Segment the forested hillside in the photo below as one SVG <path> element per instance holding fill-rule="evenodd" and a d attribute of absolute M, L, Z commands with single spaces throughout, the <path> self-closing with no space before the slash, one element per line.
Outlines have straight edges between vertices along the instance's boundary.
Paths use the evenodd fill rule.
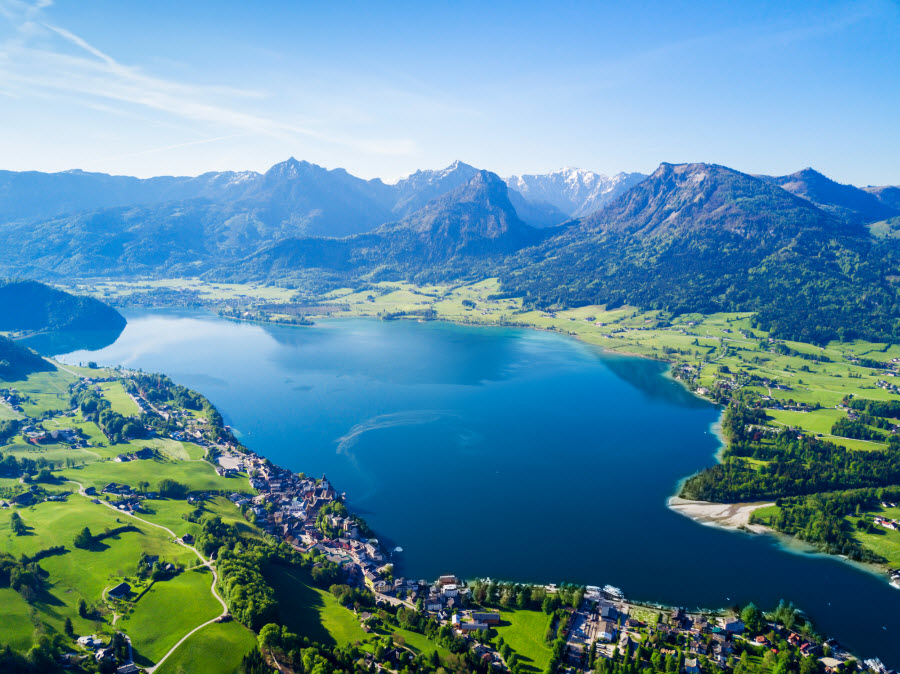
<path fill-rule="evenodd" d="M 21 346 L 4 336 L 0 335 L 0 379 L 15 380 L 20 379 L 33 372 L 56 369 L 46 361 L 39 355 L 27 347 Z"/>
<path fill-rule="evenodd" d="M 899 338 L 900 240 L 869 224 L 896 211 L 879 194 L 835 182 L 810 169 L 783 178 L 755 177 L 712 164 L 661 165 L 657 171 L 590 216 L 550 228 L 563 214 L 549 204 L 526 200 L 494 174 L 457 162 L 442 171 L 420 171 L 391 186 L 289 159 L 262 175 L 233 174 L 218 181 L 208 177 L 192 186 L 205 196 L 183 201 L 108 208 L 32 222 L 24 220 L 0 226 L 0 244 L 8 253 L 2 265 L 41 278 L 202 276 L 222 281 L 289 282 L 309 292 L 382 280 L 426 282 L 470 281 L 499 276 L 504 295 L 523 297 L 527 307 L 544 309 L 600 304 L 684 312 L 755 311 L 755 324 L 779 337 L 817 343 L 858 337 L 889 342 Z M 524 214 L 544 228 L 531 227 Z"/>
<path fill-rule="evenodd" d="M 898 293 L 895 279 L 899 269 L 896 245 L 875 242 L 862 226 L 845 223 L 809 203 L 768 182 L 719 166 L 700 164 L 674 166 L 664 163 L 653 175 L 605 208 L 538 246 L 524 250 L 509 259 L 501 275 L 506 294 L 525 297 L 528 304 L 538 308 L 600 304 L 615 306 L 627 304 L 676 312 L 757 311 L 759 325 L 782 337 L 814 342 L 862 335 L 888 341 L 897 337 Z"/>
<path fill-rule="evenodd" d="M 62 331 L 106 331 L 123 329 L 126 321 L 115 309 L 93 298 L 74 295 L 34 281 L 18 279 L 0 280 L 0 331 L 37 331 L 41 330 Z"/>

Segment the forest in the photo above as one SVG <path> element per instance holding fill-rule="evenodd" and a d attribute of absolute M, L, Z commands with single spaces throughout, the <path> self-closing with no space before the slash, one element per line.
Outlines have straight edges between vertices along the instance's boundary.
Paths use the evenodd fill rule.
<path fill-rule="evenodd" d="M 689 478 L 683 486 L 681 495 L 685 498 L 730 503 L 769 499 L 864 487 L 886 487 L 900 483 L 900 454 L 891 447 L 866 451 L 850 450 L 830 442 L 785 428 L 775 436 L 763 437 L 747 429 L 751 423 L 758 423 L 763 411 L 751 409 L 739 403 L 731 403 L 723 415 L 723 431 L 730 442 L 721 462 Z M 765 462 L 758 465 L 747 462 L 747 458 Z"/>

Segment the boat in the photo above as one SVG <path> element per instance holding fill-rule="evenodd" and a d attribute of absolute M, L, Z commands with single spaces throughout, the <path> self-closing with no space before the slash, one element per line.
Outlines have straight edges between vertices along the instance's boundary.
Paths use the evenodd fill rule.
<path fill-rule="evenodd" d="M 622 590 L 614 586 L 610 585 L 605 585 L 603 588 L 603 592 L 608 595 L 616 599 L 621 600 L 625 598 Z"/>

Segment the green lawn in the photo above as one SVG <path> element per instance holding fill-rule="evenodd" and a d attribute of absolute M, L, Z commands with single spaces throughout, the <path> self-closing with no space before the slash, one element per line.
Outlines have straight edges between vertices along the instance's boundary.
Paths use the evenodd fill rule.
<path fill-rule="evenodd" d="M 42 458 L 58 466 L 65 465 L 65 460 L 70 459 L 79 464 L 93 462 L 103 458 L 101 454 L 91 448 L 74 448 L 68 445 L 60 443 L 55 443 L 36 445 L 17 442 L 3 447 L 3 452 L 15 455 L 18 458 L 26 458 L 37 460 Z"/>
<path fill-rule="evenodd" d="M 53 371 L 33 373 L 29 375 L 24 380 L 3 382 L 3 387 L 17 390 L 30 399 L 22 404 L 23 412 L 29 416 L 36 417 L 49 410 L 64 410 L 69 409 L 69 403 L 68 384 L 77 378 L 63 370 L 58 369 Z"/>
<path fill-rule="evenodd" d="M 188 632 L 199 625 L 214 618 L 222 612 L 221 604 L 211 595 L 212 572 L 205 568 L 187 571 L 168 581 L 157 583 L 134 604 L 133 612 L 117 621 L 116 626 L 131 636 L 135 652 L 135 660 L 139 665 L 146 666 L 157 661 Z"/>
<path fill-rule="evenodd" d="M 134 487 L 141 481 L 148 481 L 152 491 L 160 481 L 167 478 L 189 485 L 191 491 L 203 491 L 207 490 L 251 493 L 248 479 L 244 477 L 223 477 L 217 475 L 213 466 L 204 461 L 137 460 L 123 463 L 107 462 L 97 462 L 80 468 L 64 471 L 67 477 L 81 483 L 86 487 L 91 486 L 100 488 L 110 482 L 124 483 Z"/>
<path fill-rule="evenodd" d="M 256 646 L 256 635 L 238 622 L 232 621 L 224 623 L 215 623 L 207 626 L 193 635 L 172 654 L 156 671 L 160 674 L 231 674 L 237 672 L 242 658 Z"/>
<path fill-rule="evenodd" d="M 102 392 L 102 396 L 110 403 L 112 410 L 124 416 L 140 416 L 140 409 L 138 406 L 125 390 L 121 381 L 99 383 Z"/>
<path fill-rule="evenodd" d="M 497 632 L 518 656 L 520 663 L 524 665 L 527 671 L 544 671 L 550 659 L 551 652 L 545 641 L 545 634 L 550 625 L 551 617 L 539 611 L 515 610 L 503 610 L 501 625 L 496 628 Z"/>
<path fill-rule="evenodd" d="M 4 602 L 0 615 L 0 633 L 5 633 L 7 628 L 20 639 L 31 638 L 32 620 L 61 632 L 66 617 L 70 617 L 78 634 L 101 632 L 110 628 L 107 622 L 97 623 L 83 619 L 77 615 L 77 602 L 82 598 L 89 604 L 105 605 L 102 601 L 103 591 L 133 574 L 141 553 L 156 555 L 175 563 L 193 564 L 197 558 L 190 551 L 171 542 L 165 533 L 120 514 L 102 505 L 97 505 L 78 495 L 73 495 L 63 502 L 48 502 L 17 510 L 30 531 L 24 536 L 14 536 L 10 530 L 8 516 L 0 519 L 0 548 L 18 557 L 22 554 L 32 555 L 38 551 L 57 545 L 65 546 L 65 553 L 44 558 L 40 564 L 49 576 L 49 590 L 35 602 L 33 608 L 22 602 Z M 72 544 L 75 534 L 86 526 L 96 535 L 127 524 L 135 525 L 135 528 L 104 539 L 92 550 L 77 549 Z M 21 634 L 24 624 L 28 625 L 27 635 Z"/>
<path fill-rule="evenodd" d="M 631 611 L 630 616 L 649 625 L 656 625 L 658 622 L 661 614 L 658 610 L 634 607 Z"/>
<path fill-rule="evenodd" d="M 370 637 L 363 630 L 353 612 L 342 606 L 332 594 L 316 587 L 307 573 L 301 569 L 276 565 L 268 565 L 264 570 L 264 574 L 275 591 L 284 623 L 292 632 L 322 643 L 332 645 L 366 641 Z"/>
<path fill-rule="evenodd" d="M 434 651 L 437 651 L 440 657 L 444 658 L 451 655 L 450 651 L 443 647 L 433 642 L 423 635 L 418 633 L 403 629 L 392 629 L 389 634 L 398 635 L 402 637 L 406 645 L 418 654 L 422 653 L 429 654 Z"/>
<path fill-rule="evenodd" d="M 159 525 L 167 527 L 178 534 L 189 533 L 196 535 L 201 532 L 201 526 L 183 519 L 183 515 L 193 512 L 197 506 L 190 504 L 185 500 L 160 499 L 143 501 L 146 511 L 140 514 L 141 518 Z M 207 514 L 219 516 L 225 524 L 235 524 L 243 535 L 259 539 L 262 535 L 260 530 L 245 520 L 239 509 L 225 497 L 219 496 L 209 500 L 203 504 L 203 509 Z"/>
<path fill-rule="evenodd" d="M 35 627 L 30 618 L 30 606 L 13 588 L 0 588 L 0 645 L 10 645 L 14 650 L 26 651 L 32 646 Z"/>

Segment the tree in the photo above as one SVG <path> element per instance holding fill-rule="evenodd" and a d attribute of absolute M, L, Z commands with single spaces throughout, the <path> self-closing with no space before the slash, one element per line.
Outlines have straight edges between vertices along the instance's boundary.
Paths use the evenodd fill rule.
<path fill-rule="evenodd" d="M 64 630 L 65 634 L 71 637 L 74 635 L 74 628 L 70 617 L 67 617 L 64 624 Z"/>
<path fill-rule="evenodd" d="M 188 490 L 187 486 L 174 480 L 166 478 L 160 481 L 157 486 L 157 490 L 161 497 L 177 499 L 183 499 L 187 496 Z"/>
<path fill-rule="evenodd" d="M 93 545 L 93 536 L 89 528 L 85 527 L 82 531 L 77 534 L 74 539 L 74 544 L 76 548 L 88 549 Z"/>
<path fill-rule="evenodd" d="M 276 624 L 270 623 L 263 626 L 260 630 L 258 638 L 259 647 L 262 652 L 270 651 L 279 644 L 281 637 L 281 628 Z"/>
<path fill-rule="evenodd" d="M 761 630 L 764 624 L 764 618 L 762 612 L 756 605 L 751 602 L 741 611 L 741 618 L 748 630 L 755 633 Z"/>
<path fill-rule="evenodd" d="M 79 616 L 83 618 L 87 617 L 88 610 L 87 605 L 84 599 L 80 597 L 77 608 Z"/>
<path fill-rule="evenodd" d="M 27 533 L 27 529 L 19 514 L 16 512 L 14 512 L 11 517 L 11 529 L 18 537 Z"/>
<path fill-rule="evenodd" d="M 142 492 L 146 492 L 149 487 L 149 482 L 145 481 L 146 480 L 142 480 L 137 483 L 138 488 Z"/>

